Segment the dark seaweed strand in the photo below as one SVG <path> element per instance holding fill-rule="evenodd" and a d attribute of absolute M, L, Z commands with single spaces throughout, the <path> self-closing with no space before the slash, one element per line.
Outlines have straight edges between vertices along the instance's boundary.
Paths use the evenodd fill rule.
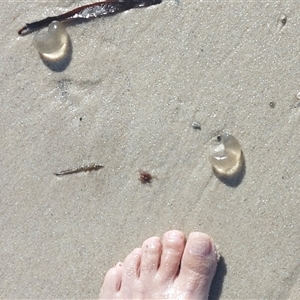
<path fill-rule="evenodd" d="M 55 173 L 56 176 L 61 176 L 73 174 L 77 173 L 86 172 L 96 171 L 105 167 L 103 165 L 91 164 L 91 165 L 80 167 L 76 169 L 70 169 L 62 171 Z"/>
<path fill-rule="evenodd" d="M 159 4 L 163 1 L 161 0 L 129 0 L 125 0 L 126 8 L 127 9 L 143 7 L 147 7 L 153 5 Z"/>
<path fill-rule="evenodd" d="M 99 16 L 104 15 L 115 14 L 129 9 L 148 6 L 158 4 L 162 2 L 162 0 L 150 0 L 146 1 L 136 0 L 105 0 L 107 1 L 98 2 L 82 6 L 60 15 L 49 17 L 36 22 L 28 23 L 18 31 L 18 35 L 25 35 L 33 31 L 43 27 L 48 26 L 51 22 L 56 21 L 63 21 L 72 18 L 81 18 L 80 13 L 86 9 L 91 8 L 98 6 L 103 8 L 103 13 L 98 15 Z"/>
<path fill-rule="evenodd" d="M 97 6 L 103 6 L 109 4 L 121 4 L 125 5 L 125 3 L 124 2 L 120 2 L 120 0 L 108 0 L 106 1 L 98 2 L 82 6 L 60 15 L 49 17 L 46 18 L 39 21 L 34 22 L 30 23 L 26 23 L 26 26 L 25 26 L 18 31 L 19 36 L 20 35 L 25 35 L 31 32 L 40 28 L 48 26 L 51 22 L 56 21 L 63 21 L 68 19 L 74 17 L 74 15 L 78 14 L 83 10 L 89 8 L 91 8 Z"/>

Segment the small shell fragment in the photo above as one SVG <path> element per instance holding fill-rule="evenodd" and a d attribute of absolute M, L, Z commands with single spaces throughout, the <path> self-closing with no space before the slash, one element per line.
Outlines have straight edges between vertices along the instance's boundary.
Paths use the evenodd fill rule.
<path fill-rule="evenodd" d="M 195 121 L 194 121 L 191 126 L 195 129 L 200 130 L 201 130 L 201 126 L 200 123 L 199 123 Z"/>

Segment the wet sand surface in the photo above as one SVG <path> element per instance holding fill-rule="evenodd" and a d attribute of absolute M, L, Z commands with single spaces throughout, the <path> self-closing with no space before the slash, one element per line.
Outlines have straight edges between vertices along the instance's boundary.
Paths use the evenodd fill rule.
<path fill-rule="evenodd" d="M 151 235 L 161 236 L 166 230 L 177 229 L 185 232 L 202 231 L 211 235 L 219 247 L 222 257 L 211 291 L 210 299 L 300 299 L 300 224 L 299 220 L 300 190 L 300 95 L 299 42 L 300 28 L 299 5 L 296 1 L 242 2 L 221 1 L 217 3 L 165 0 L 162 4 L 84 23 L 76 22 L 67 27 L 71 43 L 68 54 L 60 63 L 43 60 L 32 45 L 33 34 L 20 38 L 16 32 L 26 23 L 88 3 L 84 1 L 2 3 L 1 68 L 1 204 L 0 297 L 8 299 L 97 298 L 105 272 Z M 244 159 L 243 172 L 233 182 L 216 177 L 208 160 L 210 140 L 221 132 L 228 132 L 237 138 L 242 147 Z M 90 165 L 94 163 L 104 168 L 57 177 L 54 173 Z M 140 168 L 155 176 L 150 184 L 142 184 L 138 177 Z M 192 128 L 192 122 L 199 122 L 201 129 Z"/>

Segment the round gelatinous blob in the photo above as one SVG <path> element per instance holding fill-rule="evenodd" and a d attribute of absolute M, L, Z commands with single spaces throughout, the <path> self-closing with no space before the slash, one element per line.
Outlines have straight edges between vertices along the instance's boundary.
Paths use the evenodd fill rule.
<path fill-rule="evenodd" d="M 68 39 L 68 34 L 63 24 L 57 21 L 53 21 L 49 26 L 48 28 L 48 32 L 44 34 L 39 34 L 34 37 L 33 44 L 37 51 L 43 54 L 50 54 L 55 52 L 59 50 L 67 43 Z"/>
<path fill-rule="evenodd" d="M 214 169 L 221 173 L 231 173 L 236 171 L 240 161 L 242 152 L 241 147 L 237 139 L 233 136 L 229 134 L 225 133 L 217 137 L 217 144 L 212 147 L 211 152 L 209 156 L 209 160 Z"/>

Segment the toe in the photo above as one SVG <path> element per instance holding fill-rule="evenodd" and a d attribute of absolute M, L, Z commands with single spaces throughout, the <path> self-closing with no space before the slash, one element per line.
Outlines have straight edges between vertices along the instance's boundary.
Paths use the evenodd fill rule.
<path fill-rule="evenodd" d="M 110 269 L 107 273 L 104 280 L 100 295 L 100 299 L 103 299 L 114 298 L 116 294 L 119 290 L 121 285 L 122 277 L 122 264 L 120 263 L 116 265 L 116 267 Z"/>
<path fill-rule="evenodd" d="M 159 279 L 165 282 L 168 281 L 173 281 L 177 274 L 180 264 L 181 259 L 185 245 L 185 238 L 182 232 L 176 230 L 172 230 L 165 233 L 163 240 L 162 252 L 159 270 L 158 273 Z"/>
<path fill-rule="evenodd" d="M 140 269 L 140 278 L 143 280 L 148 280 L 152 278 L 156 275 L 160 260 L 162 246 L 159 238 L 157 237 L 153 237 L 148 239 L 143 243 L 142 248 L 142 255 Z"/>
<path fill-rule="evenodd" d="M 217 254 L 215 246 L 211 238 L 207 235 L 203 233 L 198 232 L 194 232 L 189 235 L 182 259 L 181 265 L 180 272 L 176 281 L 176 285 L 179 286 L 179 289 L 184 289 L 188 291 L 191 297 L 200 297 L 200 299 L 207 299 L 211 282 L 215 273 L 216 268 L 217 264 Z"/>
<path fill-rule="evenodd" d="M 141 257 L 142 253 L 142 249 L 140 248 L 136 248 L 127 256 L 122 265 L 123 272 L 122 277 L 121 292 L 125 293 L 125 295 L 128 291 L 126 290 L 135 283 L 133 282 L 139 277 Z"/>

